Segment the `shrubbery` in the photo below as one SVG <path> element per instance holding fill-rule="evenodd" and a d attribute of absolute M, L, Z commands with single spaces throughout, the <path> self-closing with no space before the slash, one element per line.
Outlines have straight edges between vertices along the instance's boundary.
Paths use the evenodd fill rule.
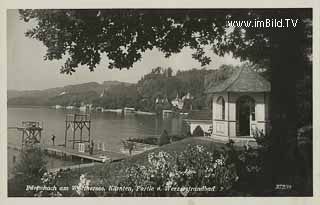
<path fill-rule="evenodd" d="M 231 163 L 227 156 L 216 151 L 211 151 L 199 145 L 194 146 L 188 145 L 182 153 L 171 154 L 162 151 L 149 153 L 146 164 L 133 164 L 118 171 L 119 175 L 117 179 L 118 183 L 111 184 L 103 179 L 96 179 L 94 183 L 86 177 L 86 174 L 82 174 L 76 189 L 68 192 L 61 192 L 57 191 L 47 192 L 37 192 L 34 196 L 206 196 L 225 195 L 230 192 L 238 180 L 235 164 Z M 44 173 L 41 179 L 41 185 L 50 186 L 67 186 L 64 180 L 59 180 L 66 177 L 62 176 L 71 172 L 67 172 L 60 171 L 56 172 Z M 96 186 L 105 187 L 107 191 L 109 186 L 113 186 L 130 188 L 134 191 L 99 192 L 87 191 L 90 186 Z M 149 191 L 143 191 L 138 188 L 149 188 Z"/>
<path fill-rule="evenodd" d="M 130 141 L 140 143 L 154 145 L 158 145 L 158 138 L 156 137 L 146 137 L 144 138 L 132 138 L 127 141 Z"/>
<path fill-rule="evenodd" d="M 146 192 L 140 192 L 136 189 L 135 195 L 173 196 L 190 195 L 201 195 L 206 194 L 213 195 L 219 193 L 224 193 L 230 190 L 237 181 L 238 179 L 235 165 L 228 162 L 227 157 L 216 152 L 211 152 L 207 150 L 202 146 L 196 145 L 198 146 L 188 146 L 184 152 L 173 156 L 165 152 L 151 153 L 148 156 L 148 163 L 146 166 L 134 165 L 125 170 L 124 179 L 120 182 L 119 186 L 130 186 L 134 191 L 136 187 L 153 187 L 155 191 L 150 193 Z M 201 188 L 206 187 L 211 189 L 210 193 L 205 191 L 200 192 L 196 191 L 188 190 L 188 187 L 195 188 Z M 177 191 L 181 188 L 185 188 L 185 192 Z"/>
<path fill-rule="evenodd" d="M 184 121 L 182 124 L 182 136 L 185 137 L 190 137 L 191 135 L 190 129 L 190 125 Z"/>
<path fill-rule="evenodd" d="M 170 138 L 166 130 L 163 130 L 163 131 L 159 139 L 159 146 L 166 145 L 164 144 L 169 144 L 170 142 Z"/>
<path fill-rule="evenodd" d="M 199 126 L 197 126 L 194 130 L 192 134 L 194 136 L 204 136 L 204 132 L 202 128 Z"/>
<path fill-rule="evenodd" d="M 27 196 L 32 195 L 35 193 L 25 191 L 27 185 L 33 185 L 41 183 L 41 177 L 46 171 L 46 166 L 47 162 L 41 149 L 37 147 L 25 147 L 23 151 L 20 154 L 20 159 L 17 163 L 14 169 L 14 178 L 10 182 L 9 190 L 8 191 L 9 195 L 22 195 Z"/>

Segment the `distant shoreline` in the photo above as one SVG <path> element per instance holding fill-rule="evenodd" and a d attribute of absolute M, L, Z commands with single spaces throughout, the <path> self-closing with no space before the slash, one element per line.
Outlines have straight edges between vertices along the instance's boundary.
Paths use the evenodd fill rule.
<path fill-rule="evenodd" d="M 52 106 L 46 106 L 42 105 L 44 106 L 29 105 L 11 105 L 7 104 L 7 108 L 49 108 Z"/>
<path fill-rule="evenodd" d="M 55 109 L 51 107 L 53 106 L 43 106 L 27 105 L 7 105 L 7 108 L 46 108 L 51 109 L 49 108 Z M 156 115 L 156 113 L 154 112 L 147 112 L 138 110 L 136 111 L 135 111 L 131 114 L 144 115 Z M 106 109 L 102 112 L 120 113 L 121 112 L 122 114 L 123 109 Z M 57 110 L 65 109 L 66 108 L 61 108 Z"/>

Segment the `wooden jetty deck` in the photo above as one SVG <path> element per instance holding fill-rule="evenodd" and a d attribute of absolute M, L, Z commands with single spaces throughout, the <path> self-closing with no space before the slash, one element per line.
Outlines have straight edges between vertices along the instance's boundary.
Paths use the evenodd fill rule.
<path fill-rule="evenodd" d="M 74 149 L 67 147 L 62 146 L 44 145 L 39 146 L 46 152 L 49 154 L 52 154 L 58 156 L 64 157 L 65 159 L 70 158 L 76 158 L 90 160 L 93 162 L 108 162 L 117 161 L 123 159 L 127 157 L 127 155 L 119 152 L 109 151 L 111 150 L 103 151 L 99 150 L 94 150 L 93 154 L 92 154 L 85 152 L 84 153 L 80 152 L 79 153 L 77 149 Z M 22 149 L 21 147 L 16 145 L 8 144 L 8 148 L 14 149 L 19 151 Z"/>

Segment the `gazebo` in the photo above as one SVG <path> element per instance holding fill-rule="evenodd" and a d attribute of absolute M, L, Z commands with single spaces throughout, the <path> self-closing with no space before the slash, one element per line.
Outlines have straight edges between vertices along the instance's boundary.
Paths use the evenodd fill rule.
<path fill-rule="evenodd" d="M 212 105 L 212 133 L 211 137 L 214 138 L 227 141 L 231 139 L 235 141 L 248 140 L 253 140 L 254 132 L 258 130 L 266 134 L 269 129 L 269 105 L 270 91 L 271 87 L 268 81 L 256 72 L 245 66 L 234 69 L 230 73 L 227 78 L 220 80 L 209 82 L 205 92 L 209 95 Z"/>

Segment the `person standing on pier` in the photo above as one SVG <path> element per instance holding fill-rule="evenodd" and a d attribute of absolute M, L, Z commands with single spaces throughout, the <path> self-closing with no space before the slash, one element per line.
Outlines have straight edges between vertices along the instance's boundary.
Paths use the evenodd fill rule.
<path fill-rule="evenodd" d="M 94 144 L 93 140 L 91 140 L 90 151 L 91 156 L 93 154 Z"/>
<path fill-rule="evenodd" d="M 52 141 L 52 145 L 55 145 L 55 137 L 57 137 L 53 134 L 51 139 Z"/>

